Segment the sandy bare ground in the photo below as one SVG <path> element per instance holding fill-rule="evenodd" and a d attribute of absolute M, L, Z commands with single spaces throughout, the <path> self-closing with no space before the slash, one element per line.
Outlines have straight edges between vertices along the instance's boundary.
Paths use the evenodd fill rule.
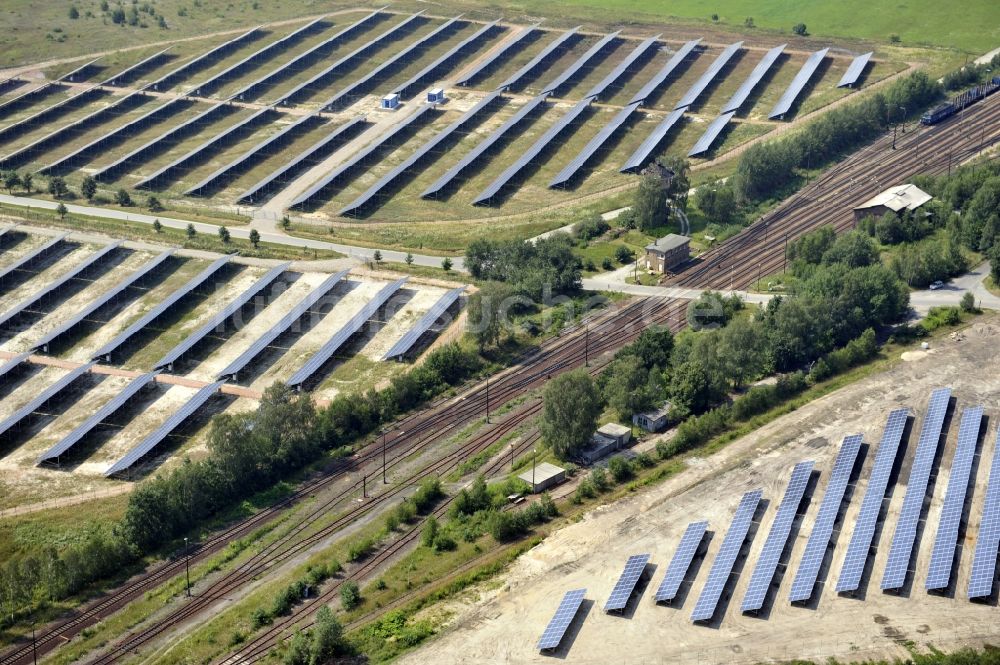
<path fill-rule="evenodd" d="M 262 390 L 277 380 L 287 378 L 307 361 L 309 357 L 357 313 L 385 284 L 381 282 L 369 281 L 359 282 L 352 279 L 341 282 L 333 291 L 334 305 L 317 324 L 297 339 L 278 361 L 252 383 L 250 387 L 257 390 Z"/>
<path fill-rule="evenodd" d="M 187 374 L 188 377 L 206 381 L 214 381 L 220 371 L 247 349 L 257 339 L 277 323 L 329 275 L 319 273 L 303 273 L 298 279 L 282 292 L 273 297 L 267 305 L 245 324 L 237 325 L 237 331 L 192 371 Z"/>
<path fill-rule="evenodd" d="M 48 284 L 70 271 L 96 250 L 94 247 L 84 245 L 76 248 L 52 263 L 47 268 L 27 279 L 14 288 L 5 291 L 0 298 L 0 312 L 6 311 Z"/>
<path fill-rule="evenodd" d="M 427 287 L 412 290 L 412 297 L 395 312 L 388 312 L 389 317 L 385 324 L 363 348 L 360 353 L 374 361 L 381 361 L 383 355 L 441 298 L 445 290 Z"/>
<path fill-rule="evenodd" d="M 887 372 L 862 380 L 808 405 L 735 442 L 707 459 L 691 459 L 686 470 L 662 484 L 590 513 L 580 522 L 560 530 L 516 562 L 500 589 L 483 590 L 446 608 L 457 613 L 441 637 L 401 660 L 410 663 L 508 663 L 551 662 L 551 656 L 540 656 L 535 646 L 565 590 L 585 587 L 587 600 L 556 658 L 578 663 L 748 663 L 834 656 L 844 660 L 905 656 L 902 642 L 910 640 L 921 649 L 932 645 L 946 649 L 996 640 L 996 605 L 973 604 L 964 599 L 1000 413 L 1000 360 L 994 352 L 1000 339 L 1000 317 L 994 317 L 936 345 L 930 354 L 913 355 Z M 919 532 L 912 585 L 901 595 L 885 595 L 878 589 L 931 389 L 951 385 L 957 404 L 948 427 L 923 531 Z M 859 598 L 839 597 L 834 590 L 886 418 L 891 409 L 910 406 L 916 417 L 880 536 L 877 531 L 871 577 L 863 581 Z M 956 441 L 961 410 L 982 403 L 992 420 L 983 438 L 966 534 L 962 540 L 954 593 L 941 596 L 925 594 L 924 584 Z M 840 532 L 835 531 L 831 565 L 823 567 L 811 607 L 792 607 L 786 599 L 829 479 L 830 468 L 843 436 L 861 432 L 869 448 Z M 739 608 L 794 463 L 813 458 L 820 475 L 794 539 L 789 565 L 760 618 L 740 615 Z M 723 596 L 720 613 L 711 626 L 693 625 L 689 618 L 743 491 L 761 487 L 768 504 L 746 557 L 737 561 L 738 576 Z M 713 535 L 704 561 L 675 607 L 655 606 L 652 598 L 688 521 L 708 518 Z M 633 598 L 624 616 L 606 615 L 602 609 L 628 555 L 649 551 L 654 570 L 648 586 Z"/>

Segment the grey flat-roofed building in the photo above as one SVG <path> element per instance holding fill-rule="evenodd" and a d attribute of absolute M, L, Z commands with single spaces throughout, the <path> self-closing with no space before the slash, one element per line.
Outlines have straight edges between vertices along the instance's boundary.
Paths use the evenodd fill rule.
<path fill-rule="evenodd" d="M 565 481 L 565 469 L 547 462 L 543 462 L 536 465 L 533 469 L 529 469 L 518 476 L 522 480 L 532 486 L 532 493 L 541 493 L 549 488 Z"/>

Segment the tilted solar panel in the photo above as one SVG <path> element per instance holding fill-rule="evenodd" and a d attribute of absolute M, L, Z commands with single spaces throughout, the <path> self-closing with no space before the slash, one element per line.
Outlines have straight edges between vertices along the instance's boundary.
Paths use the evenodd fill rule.
<path fill-rule="evenodd" d="M 383 355 L 382 360 L 404 355 L 430 328 L 458 299 L 465 290 L 463 286 L 448 291 L 437 301 L 419 321 L 415 324 Z"/>
<path fill-rule="evenodd" d="M 569 626 L 575 617 L 583 601 L 587 589 L 578 589 L 566 592 L 555 614 L 546 628 L 537 646 L 541 652 L 558 648 Z"/>
<path fill-rule="evenodd" d="M 762 608 L 771 585 L 781 556 L 787 545 L 792 526 L 810 479 L 814 463 L 810 460 L 800 462 L 793 467 L 791 477 L 771 528 L 753 572 L 741 606 L 741 612 L 758 611 Z"/>
<path fill-rule="evenodd" d="M 184 63 L 147 86 L 151 90 L 162 92 L 172 87 L 174 83 L 186 77 L 192 73 L 208 65 L 210 60 L 216 56 L 221 55 L 240 45 L 242 42 L 250 40 L 261 32 L 261 27 L 257 26 L 242 34 L 207 51 Z"/>
<path fill-rule="evenodd" d="M 617 31 L 604 37 L 593 45 L 581 56 L 547 84 L 543 85 L 541 92 L 555 95 L 561 88 L 581 71 L 585 66 L 618 37 L 621 31 Z"/>
<path fill-rule="evenodd" d="M 496 89 L 503 91 L 517 84 L 557 51 L 564 46 L 567 42 L 576 37 L 579 30 L 582 26 L 578 26 L 560 34 L 557 38 L 550 43 L 539 53 L 514 74 L 499 85 Z"/>
<path fill-rule="evenodd" d="M 40 408 L 48 401 L 59 394 L 80 377 L 89 372 L 95 363 L 91 362 L 80 366 L 66 373 L 23 406 L 18 409 L 0 423 L 0 436 L 4 435 L 26 418 Z"/>
<path fill-rule="evenodd" d="M 951 388 L 940 388 L 933 391 L 921 429 L 919 440 L 907 483 L 907 490 L 898 518 L 888 558 L 881 582 L 881 590 L 894 590 L 902 587 L 908 572 L 919 519 L 924 506 L 927 487 L 938 448 L 944 420 L 948 409 L 951 393 Z"/>
<path fill-rule="evenodd" d="M 689 523 L 673 556 L 662 581 L 654 596 L 655 602 L 670 602 L 674 600 L 686 575 L 702 541 L 708 525 L 707 520 Z"/>
<path fill-rule="evenodd" d="M 837 456 L 821 503 L 789 594 L 789 600 L 794 603 L 807 601 L 812 598 L 821 566 L 830 544 L 833 530 L 842 506 L 845 493 L 852 474 L 863 439 L 862 435 L 853 435 L 845 437 Z"/>
<path fill-rule="evenodd" d="M 65 240 L 68 234 L 62 234 L 51 239 L 42 245 L 16 260 L 16 261 L 0 270 L 0 283 L 17 271 L 22 270 L 27 266 L 38 260 L 47 254 Z"/>
<path fill-rule="evenodd" d="M 400 99 L 408 99 L 420 86 L 425 85 L 430 77 L 437 75 L 438 70 L 442 69 L 472 46 L 482 41 L 498 27 L 498 21 L 494 21 L 485 25 L 474 33 L 457 44 L 425 67 L 406 82 L 396 88 L 393 92 L 400 95 Z"/>
<path fill-rule="evenodd" d="M 864 70 L 873 54 L 873 52 L 868 52 L 854 58 L 852 62 L 838 83 L 836 87 L 851 86 L 855 84 Z"/>
<path fill-rule="evenodd" d="M 677 109 L 685 108 L 695 103 L 700 96 L 708 87 L 725 66 L 742 47 L 743 42 L 741 41 L 730 45 L 722 52 L 703 74 L 689 89 L 674 108 Z"/>
<path fill-rule="evenodd" d="M 701 592 L 691 617 L 694 622 L 711 620 L 715 615 L 723 590 L 728 582 L 738 555 L 743 546 L 762 497 L 762 490 L 756 489 L 744 494 L 737 508 L 729 528 L 714 561 L 707 580 Z"/>
<path fill-rule="evenodd" d="M 473 80 L 479 76 L 482 72 L 496 64 L 502 58 L 507 55 L 510 51 L 538 29 L 540 23 L 536 23 L 532 25 L 524 27 L 515 34 L 504 44 L 502 48 L 496 51 L 491 55 L 478 62 L 472 69 L 465 72 L 455 83 L 459 86 L 466 86 L 471 85 Z"/>
<path fill-rule="evenodd" d="M 702 154 L 708 151 L 719 135 L 735 114 L 735 112 L 729 112 L 715 118 L 708 126 L 703 134 L 689 152 L 687 156 L 693 156 Z"/>
<path fill-rule="evenodd" d="M 644 102 L 655 92 L 694 49 L 700 42 L 701 38 L 689 41 L 676 51 L 667 63 L 656 73 L 650 79 L 632 98 L 629 103 Z"/>
<path fill-rule="evenodd" d="M 599 82 L 593 86 L 583 97 L 598 97 L 604 93 L 607 88 L 615 83 L 623 76 L 628 73 L 633 64 L 647 53 L 650 49 L 654 47 L 661 35 L 658 34 L 645 40 L 630 52 L 628 56 L 623 60 Z"/>
<path fill-rule="evenodd" d="M 783 116 L 788 112 L 801 92 L 828 53 L 829 47 L 811 54 L 782 96 L 768 115 L 768 119 Z"/>
<path fill-rule="evenodd" d="M 960 425 L 957 447 L 951 463 L 948 483 L 925 584 L 927 590 L 946 589 L 950 583 L 956 550 L 958 533 L 962 517 L 983 414 L 983 406 L 978 406 L 965 409 Z"/>
<path fill-rule="evenodd" d="M 685 109 L 676 109 L 667 115 L 657 126 L 629 158 L 619 172 L 639 171 L 652 159 L 653 154 L 669 132 L 677 123 L 684 114 Z"/>
<path fill-rule="evenodd" d="M 993 591 L 998 551 L 1000 547 L 1000 429 L 998 429 L 994 446 L 990 474 L 983 504 L 975 550 L 967 590 L 968 599 L 991 597 Z"/>
<path fill-rule="evenodd" d="M 553 179 L 548 186 L 552 188 L 565 185 L 576 175 L 578 171 L 586 165 L 596 152 L 600 150 L 611 137 L 629 118 L 639 106 L 640 102 L 635 102 L 618 112 L 584 147 Z"/>
<path fill-rule="evenodd" d="M 649 553 L 630 556 L 604 607 L 605 612 L 620 611 L 625 608 L 637 583 L 643 574 L 650 557 Z"/>
<path fill-rule="evenodd" d="M 763 77 L 774 64 L 783 52 L 787 44 L 783 44 L 769 50 L 757 65 L 741 86 L 721 109 L 721 113 L 735 112 L 744 104 L 754 89 L 760 82 Z"/>
<path fill-rule="evenodd" d="M 865 495 L 855 522 L 853 532 L 835 589 L 838 593 L 853 592 L 858 589 L 872 546 L 875 530 L 899 447 L 909 416 L 909 409 L 898 409 L 891 412 L 888 418 L 869 477 Z"/>

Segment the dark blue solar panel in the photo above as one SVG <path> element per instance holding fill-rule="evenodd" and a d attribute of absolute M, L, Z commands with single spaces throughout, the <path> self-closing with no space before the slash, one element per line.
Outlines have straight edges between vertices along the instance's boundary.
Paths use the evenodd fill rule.
<path fill-rule="evenodd" d="M 835 589 L 839 593 L 857 590 L 869 555 L 880 512 L 903 433 L 905 429 L 909 414 L 909 409 L 898 409 L 891 412 L 888 418 L 869 477 L 867 487 Z"/>
<path fill-rule="evenodd" d="M 600 53 L 605 48 L 618 37 L 621 31 L 617 31 L 604 37 L 588 49 L 584 54 L 565 69 L 558 76 L 542 87 L 541 93 L 549 93 L 554 95 L 560 89 L 578 73 L 586 64 Z"/>
<path fill-rule="evenodd" d="M 948 484 L 930 562 L 925 588 L 930 590 L 947 588 L 950 582 L 955 555 L 958 532 L 963 512 L 970 476 L 983 415 L 983 406 L 979 406 L 965 409 L 960 426 L 957 446 L 951 465 Z"/>
<path fill-rule="evenodd" d="M 836 87 L 851 86 L 855 84 L 872 56 L 874 52 L 869 52 L 858 56 L 854 59 L 841 79 L 838 83 Z"/>
<path fill-rule="evenodd" d="M 459 298 L 464 291 L 466 287 L 458 287 L 447 292 L 437 301 L 419 321 L 415 324 L 383 355 L 382 360 L 404 355 L 430 328 Z"/>
<path fill-rule="evenodd" d="M 774 64 L 783 52 L 787 44 L 783 44 L 769 50 L 757 65 L 741 86 L 721 109 L 721 113 L 734 112 L 739 110 L 766 73 Z"/>
<path fill-rule="evenodd" d="M 830 543 L 834 526 L 841 507 L 846 489 L 856 462 L 862 441 L 862 435 L 851 435 L 844 439 L 833 467 L 823 500 L 817 513 L 816 518 L 789 595 L 790 602 L 804 602 L 812 597 L 821 565 Z"/>
<path fill-rule="evenodd" d="M 797 511 L 808 485 L 814 462 L 810 460 L 798 463 L 794 467 L 785 493 L 752 575 L 741 606 L 741 612 L 757 611 L 762 608 L 779 562 L 782 553 L 785 549 Z"/>
<path fill-rule="evenodd" d="M 735 114 L 735 112 L 729 112 L 715 118 L 708 126 L 703 134 L 689 152 L 687 156 L 694 156 L 702 154 L 708 151 L 715 140 Z"/>
<path fill-rule="evenodd" d="M 738 555 L 744 544 L 762 495 L 762 490 L 758 489 L 744 494 L 736 511 L 728 531 L 716 556 L 707 580 L 701 592 L 691 617 L 692 621 L 708 621 L 715 615 L 723 590 L 728 582 Z"/>
<path fill-rule="evenodd" d="M 975 551 L 972 565 L 967 593 L 970 599 L 988 597 L 992 595 L 996 570 L 997 554 L 1000 547 L 1000 429 L 998 429 L 994 448 L 989 480 L 983 505 Z"/>
<path fill-rule="evenodd" d="M 545 60 L 551 56 L 567 42 L 575 37 L 581 26 L 578 26 L 562 33 L 531 60 L 515 73 L 496 88 L 498 90 L 505 90 L 517 84 L 539 66 Z"/>
<path fill-rule="evenodd" d="M 669 565 L 664 578 L 654 596 L 655 602 L 670 602 L 675 598 L 702 541 L 708 525 L 707 520 L 689 523 Z"/>
<path fill-rule="evenodd" d="M 673 111 L 664 118 L 629 158 L 619 171 L 624 172 L 635 171 L 640 169 L 648 163 L 656 149 L 662 142 L 667 134 L 680 119 L 686 109 L 678 109 Z"/>
<path fill-rule="evenodd" d="M 577 613 L 586 593 L 586 589 L 579 589 L 566 592 L 555 614 L 546 628 L 538 644 L 538 649 L 543 651 L 557 648 Z"/>
<path fill-rule="evenodd" d="M 610 72 L 599 82 L 592 87 L 583 97 L 599 97 L 608 87 L 612 85 L 628 72 L 634 63 L 646 54 L 645 53 L 655 46 L 660 35 L 658 34 L 643 41 L 634 49 Z"/>
<path fill-rule="evenodd" d="M 513 35 L 502 47 L 480 61 L 471 69 L 467 71 L 456 81 L 456 85 L 463 86 L 471 85 L 472 81 L 476 78 L 486 69 L 492 66 L 505 56 L 517 45 L 538 29 L 539 23 L 522 28 L 519 32 Z"/>
<path fill-rule="evenodd" d="M 685 108 L 695 103 L 700 96 L 737 52 L 742 48 L 743 42 L 741 41 L 730 45 L 723 51 L 696 82 L 690 88 L 675 106 L 675 110 Z"/>
<path fill-rule="evenodd" d="M 630 556 L 623 571 L 615 585 L 604 607 L 605 612 L 623 610 L 626 606 L 636 585 L 643 573 L 650 557 L 649 553 Z"/>
<path fill-rule="evenodd" d="M 18 259 L 13 263 L 1 269 L 0 270 L 0 282 L 17 271 L 23 269 L 30 264 L 43 256 L 64 241 L 68 234 L 63 234 L 51 239 L 47 242 L 36 249 Z"/>
<path fill-rule="evenodd" d="M 827 55 L 829 48 L 825 48 L 810 55 L 787 89 L 769 114 L 769 118 L 784 116 L 789 110 L 822 61 Z"/>
<path fill-rule="evenodd" d="M 918 444 L 907 483 L 907 490 L 897 522 L 888 558 L 881 582 L 881 590 L 890 590 L 902 588 L 908 571 L 919 519 L 924 505 L 928 483 L 938 448 L 944 419 L 948 408 L 951 392 L 951 388 L 941 388 L 933 391 L 922 426 Z"/>
<path fill-rule="evenodd" d="M 395 94 L 399 94 L 401 99 L 407 99 L 423 85 L 427 84 L 429 80 L 447 67 L 455 60 L 467 52 L 471 47 L 476 46 L 497 28 L 498 21 L 494 21 L 485 25 L 468 37 L 460 42 L 423 68 L 423 69 L 393 91 Z"/>
<path fill-rule="evenodd" d="M 553 179 L 548 186 L 552 188 L 564 185 L 572 179 L 580 169 L 586 165 L 596 152 L 600 150 L 611 137 L 628 119 L 639 106 L 639 102 L 635 102 L 618 112 L 584 147 Z"/>
<path fill-rule="evenodd" d="M 629 103 L 643 102 L 655 92 L 701 41 L 700 38 L 686 43 L 679 49 L 674 54 L 670 59 L 632 98 Z"/>

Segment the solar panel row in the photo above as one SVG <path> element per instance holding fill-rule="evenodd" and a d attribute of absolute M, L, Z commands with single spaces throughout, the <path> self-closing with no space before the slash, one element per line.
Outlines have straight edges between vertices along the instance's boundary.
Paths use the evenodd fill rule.
<path fill-rule="evenodd" d="M 998 429 L 994 446 L 991 468 L 981 514 L 979 528 L 967 590 L 968 599 L 985 598 L 991 596 L 993 592 L 998 552 L 1000 545 L 1000 429 Z"/>
<path fill-rule="evenodd" d="M 464 72 L 456 81 L 456 85 L 461 86 L 469 86 L 487 70 L 493 67 L 513 49 L 536 31 L 541 23 L 537 23 L 530 26 L 524 27 L 512 36 L 497 50 L 487 57 L 481 60 L 470 69 Z"/>
<path fill-rule="evenodd" d="M 584 99 L 576 104 L 566 113 L 562 116 L 530 147 L 522 154 L 473 200 L 474 205 L 488 205 L 514 177 L 519 174 L 549 146 L 556 138 L 569 129 L 572 124 L 590 105 L 592 99 Z"/>
<path fill-rule="evenodd" d="M 682 117 L 686 109 L 676 109 L 668 114 L 657 126 L 621 167 L 620 172 L 629 172 L 641 170 L 651 160 L 654 153 L 672 129 Z"/>
<path fill-rule="evenodd" d="M 541 652 L 558 648 L 569 626 L 577 614 L 587 589 L 578 589 L 566 592 L 557 609 L 542 635 L 537 647 Z"/>
<path fill-rule="evenodd" d="M 688 153 L 689 157 L 703 154 L 709 150 L 711 146 L 735 114 L 736 113 L 731 111 L 715 118 L 708 126 L 703 134 Z"/>
<path fill-rule="evenodd" d="M 49 240 L 37 248 L 26 254 L 1 270 L 0 271 L 0 283 L 10 281 L 9 278 L 19 271 L 27 270 L 31 265 L 47 256 L 64 241 L 68 234 L 63 234 Z"/>
<path fill-rule="evenodd" d="M 685 108 L 693 105 L 721 71 L 742 47 L 743 42 L 741 41 L 726 47 L 709 67 L 677 103 L 674 108 L 679 109 Z"/>
<path fill-rule="evenodd" d="M 919 519 L 923 509 L 929 480 L 937 453 L 943 424 L 948 409 L 951 393 L 950 388 L 941 388 L 933 391 L 921 429 L 918 444 L 909 475 L 906 494 L 898 517 L 891 547 L 881 582 L 881 590 L 894 590 L 902 587 L 908 572 Z"/>
<path fill-rule="evenodd" d="M 51 294 L 58 291 L 66 284 L 91 267 L 97 265 L 102 261 L 112 252 L 121 246 L 122 241 L 116 241 L 106 245 L 97 251 L 89 255 L 73 267 L 35 292 L 19 301 L 0 315 L 0 326 L 4 325 L 30 308 L 38 305 Z"/>
<path fill-rule="evenodd" d="M 162 92 L 170 88 L 181 80 L 210 65 L 214 58 L 222 56 L 237 48 L 247 41 L 255 39 L 261 35 L 261 27 L 255 27 L 240 35 L 217 46 L 182 64 L 149 85 L 149 89 Z"/>
<path fill-rule="evenodd" d="M 696 554 L 702 542 L 708 525 L 707 520 L 689 523 L 673 556 L 662 581 L 654 596 L 655 602 L 670 602 L 674 600 Z"/>
<path fill-rule="evenodd" d="M 829 47 L 812 53 L 768 115 L 768 118 L 782 117 L 789 111 L 802 90 L 811 78 L 829 51 Z"/>
<path fill-rule="evenodd" d="M 108 94 L 100 87 L 100 83 L 95 85 L 72 96 L 67 97 L 56 103 L 45 107 L 20 120 L 0 129 L 0 140 L 9 141 L 43 123 L 55 121 L 59 116 L 77 109 L 84 104 L 92 102 Z"/>
<path fill-rule="evenodd" d="M 265 176 L 240 195 L 237 202 L 244 203 L 250 203 L 259 202 L 288 182 L 295 175 L 355 136 L 367 125 L 364 116 L 359 116 L 343 124 L 336 126 L 330 133 L 303 152 Z"/>
<path fill-rule="evenodd" d="M 111 355 L 135 335 L 143 330 L 172 307 L 179 301 L 205 282 L 231 261 L 232 256 L 223 256 L 214 261 L 202 271 L 164 299 L 159 301 L 154 307 L 94 353 L 91 358 L 110 361 Z"/>
<path fill-rule="evenodd" d="M 421 198 L 433 198 L 450 185 L 453 180 L 475 163 L 491 148 L 519 124 L 540 105 L 545 101 L 548 95 L 540 95 L 533 98 L 523 105 L 496 130 L 476 146 L 421 194 Z"/>
<path fill-rule="evenodd" d="M 415 324 L 383 355 L 382 360 L 403 356 L 459 298 L 464 291 L 466 287 L 459 287 L 448 291 L 424 314 L 419 321 Z"/>
<path fill-rule="evenodd" d="M 339 211 L 340 216 L 347 216 L 355 214 L 368 205 L 372 200 L 377 198 L 381 191 L 404 175 L 413 176 L 415 166 L 434 152 L 436 148 L 446 141 L 454 134 L 478 119 L 480 115 L 496 102 L 502 99 L 498 90 L 489 94 L 455 121 L 439 132 L 415 151 L 402 162 L 388 173 L 383 176 L 357 198 Z"/>
<path fill-rule="evenodd" d="M 0 105 L 0 118 L 4 117 L 32 103 L 37 99 L 43 98 L 60 91 L 63 87 L 52 82 L 48 82 L 21 93 Z"/>
<path fill-rule="evenodd" d="M 396 39 L 415 27 L 421 19 L 423 12 L 421 11 L 405 19 L 401 22 L 393 26 L 315 74 L 305 81 L 301 82 L 285 93 L 277 103 L 279 105 L 290 105 L 300 97 L 317 89 L 339 70 L 370 52 Z"/>
<path fill-rule="evenodd" d="M 129 468 L 150 452 L 172 432 L 189 418 L 220 389 L 224 382 L 220 381 L 201 388 L 191 399 L 184 404 L 153 432 L 107 469 L 103 474 L 107 477 L 115 475 Z"/>
<path fill-rule="evenodd" d="M 394 125 L 386 132 L 314 183 L 292 201 L 288 207 L 292 209 L 300 208 L 308 204 L 328 188 L 352 172 L 363 162 L 382 150 L 390 146 L 414 124 L 427 119 L 428 114 L 434 110 L 433 106 L 425 105 L 419 107 L 404 119 Z"/>
<path fill-rule="evenodd" d="M 833 466 L 823 499 L 817 514 L 789 594 L 789 600 L 794 603 L 808 601 L 813 595 L 821 565 L 829 547 L 833 532 L 863 439 L 862 435 L 852 435 L 845 437 Z"/>
<path fill-rule="evenodd" d="M 487 24 L 454 46 L 421 70 L 400 86 L 395 89 L 394 93 L 399 94 L 401 99 L 408 99 L 418 92 L 420 88 L 430 82 L 431 78 L 439 75 L 442 70 L 449 66 L 458 58 L 465 54 L 471 49 L 475 48 L 492 33 L 499 28 L 497 20 Z"/>
<path fill-rule="evenodd" d="M 741 612 L 758 611 L 762 608 L 771 585 L 781 557 L 787 545 L 792 526 L 810 479 L 814 463 L 810 460 L 797 463 L 793 468 L 789 483 L 753 572 L 741 606 Z"/>
<path fill-rule="evenodd" d="M 549 188 L 564 186 L 578 173 L 622 126 L 636 110 L 641 102 L 634 102 L 617 113 L 553 179 L 549 184 Z"/>
<path fill-rule="evenodd" d="M 644 102 L 657 91 L 667 79 L 674 71 L 700 43 L 701 39 L 688 41 L 682 47 L 678 49 L 663 67 L 654 74 L 650 79 L 632 98 L 629 103 Z"/>
<path fill-rule="evenodd" d="M 303 366 L 293 374 L 291 378 L 286 382 L 289 387 L 300 387 L 314 375 L 354 334 L 358 332 L 371 317 L 404 285 L 407 279 L 403 278 L 386 285 L 356 314 L 329 339 L 319 350 L 315 352 Z"/>
<path fill-rule="evenodd" d="M 80 377 L 89 372 L 95 363 L 91 362 L 73 369 L 48 386 L 40 393 L 0 423 L 0 437 L 4 436 L 12 429 L 17 426 L 25 419 L 40 408 L 51 399 L 55 397 Z"/>
<path fill-rule="evenodd" d="M 637 583 L 642 576 L 650 557 L 649 554 L 631 555 L 627 561 L 624 569 L 612 590 L 604 607 L 605 612 L 620 611 L 625 608 Z"/>
<path fill-rule="evenodd" d="M 703 587 L 691 617 L 691 621 L 710 621 L 715 614 L 723 591 L 729 580 L 734 565 L 748 534 L 762 496 L 762 490 L 756 489 L 744 494 L 737 508 L 729 528 L 714 561 L 707 580 Z"/>
<path fill-rule="evenodd" d="M 158 65 L 160 61 L 165 59 L 172 46 L 168 46 L 162 50 L 147 57 L 105 80 L 102 85 L 113 86 L 122 86 L 127 85 L 133 81 L 142 73 Z"/>
<path fill-rule="evenodd" d="M 836 585 L 837 593 L 853 592 L 858 589 L 872 546 L 875 531 L 898 450 L 909 416 L 909 409 L 898 409 L 891 412 L 887 420 L 872 469 L 870 471 L 865 495 L 855 522 L 854 529 Z"/>
<path fill-rule="evenodd" d="M 783 44 L 769 50 L 763 57 L 740 87 L 722 108 L 720 113 L 736 112 L 746 102 L 753 90 L 782 54 L 787 44 Z"/>
<path fill-rule="evenodd" d="M 599 82 L 594 85 L 584 96 L 585 98 L 590 97 L 595 97 L 599 98 L 607 89 L 618 81 L 622 77 L 631 71 L 632 67 L 636 61 L 645 56 L 648 51 L 657 45 L 657 41 L 662 35 L 658 34 L 643 41 L 636 47 L 610 72 Z"/>
<path fill-rule="evenodd" d="M 583 26 L 578 26 L 567 31 L 561 33 L 530 61 L 498 86 L 497 90 L 505 91 L 519 84 L 536 70 L 544 62 L 553 56 L 578 36 L 578 30 Z"/>
<path fill-rule="evenodd" d="M 158 267 L 167 259 L 174 254 L 175 250 L 171 249 L 160 253 L 152 259 L 141 266 L 68 319 L 64 321 L 31 344 L 33 349 L 41 349 L 47 353 L 51 344 L 56 340 L 73 330 L 101 308 L 109 303 L 119 295 Z"/>
<path fill-rule="evenodd" d="M 955 557 L 958 533 L 962 517 L 983 414 L 983 406 L 976 406 L 965 410 L 960 424 L 957 447 L 950 468 L 949 479 L 925 584 L 927 590 L 945 589 L 949 586 Z"/>
<path fill-rule="evenodd" d="M 141 390 L 155 380 L 160 371 L 153 371 L 140 376 L 132 380 L 117 394 L 56 444 L 43 453 L 36 461 L 36 466 L 51 460 L 57 460 L 107 418 L 121 408 L 124 404 Z"/>
<path fill-rule="evenodd" d="M 465 22 L 456 17 L 447 21 L 426 35 L 401 50 L 367 74 L 343 88 L 319 106 L 321 111 L 333 111 L 372 91 L 374 87 L 380 84 L 411 59 L 419 57 L 421 52 L 446 37 Z"/>
<path fill-rule="evenodd" d="M 590 47 L 587 51 L 547 84 L 542 86 L 541 92 L 555 95 L 569 82 L 592 60 L 596 57 L 618 38 L 619 30 L 604 37 Z"/>
<path fill-rule="evenodd" d="M 868 64 L 874 52 L 869 52 L 855 57 L 836 86 L 838 87 L 849 86 L 853 86 L 857 81 Z"/>
<path fill-rule="evenodd" d="M 228 365 L 217 375 L 216 379 L 236 378 L 239 373 L 255 358 L 261 354 L 272 342 L 285 332 L 298 320 L 308 312 L 310 308 L 326 295 L 348 274 L 349 270 L 343 270 L 328 277 L 319 285 L 312 290 L 287 313 L 266 332 L 258 338 L 242 353 Z"/>
<path fill-rule="evenodd" d="M 188 335 L 153 365 L 153 369 L 172 368 L 173 364 L 211 332 L 224 325 L 226 321 L 276 280 L 290 265 L 289 261 L 272 268 L 213 316 L 202 326 Z"/>
<path fill-rule="evenodd" d="M 5 361 L 0 367 L 0 378 L 5 376 L 25 363 L 31 354 L 28 352 L 24 352 L 13 357 Z"/>

